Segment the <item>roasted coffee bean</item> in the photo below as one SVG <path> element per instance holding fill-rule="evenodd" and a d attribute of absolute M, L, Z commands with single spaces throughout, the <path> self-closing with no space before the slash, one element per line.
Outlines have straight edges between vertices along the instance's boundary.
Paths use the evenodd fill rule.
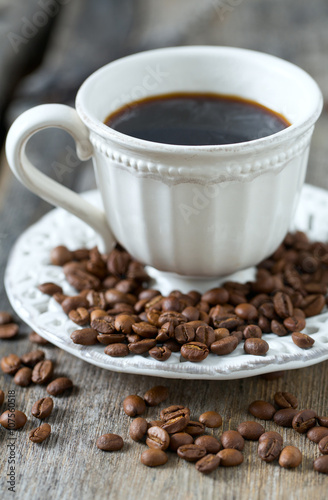
<path fill-rule="evenodd" d="M 220 451 L 219 451 L 217 455 L 220 459 L 220 466 L 226 467 L 237 466 L 239 465 L 244 461 L 242 453 L 238 450 L 234 449 L 224 449 Z"/>
<path fill-rule="evenodd" d="M 181 303 L 179 299 L 177 297 L 173 296 L 171 296 L 163 298 L 162 303 L 162 310 L 163 312 L 172 311 L 181 312 Z"/>
<path fill-rule="evenodd" d="M 182 310 L 182 314 L 186 317 L 188 322 L 191 321 L 195 321 L 199 320 L 200 312 L 196 307 L 190 306 L 188 306 Z"/>
<path fill-rule="evenodd" d="M 237 431 L 231 430 L 230 430 L 223 432 L 223 433 L 221 437 L 221 441 L 223 448 L 228 449 L 236 449 L 240 451 L 244 450 L 244 440 L 241 434 Z"/>
<path fill-rule="evenodd" d="M 56 293 L 63 293 L 63 291 L 62 287 L 54 283 L 50 282 L 48 282 L 38 285 L 38 288 L 41 292 L 50 296 L 52 296 Z"/>
<path fill-rule="evenodd" d="M 14 381 L 16 385 L 23 387 L 27 387 L 31 384 L 32 376 L 32 369 L 28 367 L 24 367 L 19 369 L 16 373 L 14 377 Z"/>
<path fill-rule="evenodd" d="M 199 342 L 193 341 L 195 342 L 189 342 L 181 346 L 181 355 L 186 359 L 189 361 L 194 362 L 198 362 L 202 361 L 208 357 L 209 351 L 208 347 L 206 345 Z"/>
<path fill-rule="evenodd" d="M 328 427 L 328 417 L 327 417 L 319 416 L 321 417 L 317 417 L 318 422 L 320 426 L 327 427 Z"/>
<path fill-rule="evenodd" d="M 169 433 L 171 434 L 179 432 L 185 429 L 187 425 L 190 420 L 190 412 L 189 408 L 178 405 L 174 405 L 169 407 L 162 410 L 160 414 L 160 418 L 164 423 L 162 427 Z"/>
<path fill-rule="evenodd" d="M 244 344 L 244 349 L 247 354 L 258 356 L 264 356 L 267 352 L 269 349 L 269 344 L 264 340 L 260 338 L 247 338 Z"/>
<path fill-rule="evenodd" d="M 273 298 L 273 302 L 275 310 L 279 317 L 283 318 L 284 319 L 289 317 L 293 315 L 293 306 L 289 296 L 285 293 L 281 292 L 277 292 L 274 296 Z"/>
<path fill-rule="evenodd" d="M 315 427 L 312 427 L 307 433 L 307 438 L 316 443 L 319 443 L 324 437 L 328 436 L 328 428 L 319 426 Z"/>
<path fill-rule="evenodd" d="M 246 321 L 251 321 L 255 320 L 258 316 L 258 312 L 256 308 L 251 304 L 247 303 L 242 303 L 235 307 L 235 314 L 241 318 Z"/>
<path fill-rule="evenodd" d="M 308 317 L 315 316 L 321 313 L 322 310 L 325 305 L 325 299 L 324 295 L 318 294 L 320 295 L 308 295 L 304 300 L 304 305 L 303 310 L 307 318 Z"/>
<path fill-rule="evenodd" d="M 280 443 L 282 447 L 283 444 L 283 437 L 278 433 L 274 431 L 268 431 L 261 435 L 259 439 L 259 443 L 268 439 L 278 440 Z"/>
<path fill-rule="evenodd" d="M 157 296 L 161 296 L 160 292 L 159 291 L 154 289 L 149 288 L 144 290 L 143 290 L 139 293 L 138 298 L 140 300 L 146 299 L 149 301 L 155 297 Z"/>
<path fill-rule="evenodd" d="M 32 331 L 30 335 L 29 336 L 29 341 L 36 344 L 40 345 L 44 345 L 48 344 L 48 341 L 36 333 L 37 332 Z"/>
<path fill-rule="evenodd" d="M 172 434 L 170 437 L 170 442 L 169 446 L 170 450 L 176 452 L 179 447 L 185 445 L 189 444 L 193 444 L 193 440 L 192 436 L 191 436 L 185 432 L 177 432 L 179 433 Z"/>
<path fill-rule="evenodd" d="M 95 329 L 91 328 L 84 328 L 82 329 L 76 330 L 71 333 L 70 338 L 72 339 L 73 343 L 81 345 L 89 346 L 90 345 L 94 345 L 98 343 L 97 337 L 98 333 Z"/>
<path fill-rule="evenodd" d="M 174 339 L 170 339 L 166 341 L 165 340 L 164 347 L 166 347 L 172 352 L 180 352 L 180 346 Z"/>
<path fill-rule="evenodd" d="M 198 436 L 204 433 L 205 429 L 205 427 L 203 423 L 196 421 L 192 421 L 190 419 L 187 425 L 184 430 L 184 431 L 192 436 Z"/>
<path fill-rule="evenodd" d="M 105 296 L 107 303 L 111 306 L 113 306 L 118 303 L 123 303 L 128 304 L 132 306 L 137 302 L 137 298 L 132 294 L 123 293 L 116 289 L 109 289 L 105 291 Z"/>
<path fill-rule="evenodd" d="M 296 397 L 292 394 L 288 392 L 279 392 L 275 393 L 274 398 L 275 402 L 279 408 L 291 408 L 296 409 L 298 406 L 298 402 Z"/>
<path fill-rule="evenodd" d="M 273 417 L 276 411 L 275 407 L 271 404 L 265 401 L 260 400 L 256 400 L 249 405 L 248 409 L 249 413 L 253 415 L 253 416 L 263 420 L 271 420 Z"/>
<path fill-rule="evenodd" d="M 145 310 L 150 312 L 151 311 L 156 312 L 157 314 L 157 320 L 158 322 L 158 318 L 161 316 L 162 312 L 162 303 L 163 299 L 162 295 L 156 295 L 156 296 L 150 299 L 145 306 Z M 157 324 L 153 323 L 151 323 L 156 325 L 154 326 L 158 326 Z"/>
<path fill-rule="evenodd" d="M 63 301 L 67 298 L 68 298 L 68 296 L 64 294 L 57 292 L 59 293 L 56 293 L 52 296 L 55 301 L 59 304 L 61 305 Z"/>
<path fill-rule="evenodd" d="M 116 330 L 125 334 L 131 334 L 133 325 L 136 321 L 134 316 L 129 315 L 125 314 L 118 314 L 120 315 L 116 316 L 114 325 Z"/>
<path fill-rule="evenodd" d="M 114 275 L 119 277 L 123 276 L 127 273 L 129 264 L 131 260 L 130 256 L 127 252 L 118 250 L 119 249 L 115 249 L 110 252 L 107 261 L 107 267 L 109 272 Z"/>
<path fill-rule="evenodd" d="M 108 334 L 115 333 L 116 331 L 114 325 L 114 318 L 106 312 L 98 309 L 93 311 L 92 311 L 90 316 L 91 320 L 90 324 L 92 328 L 96 330 L 98 332 L 104 334 Z"/>
<path fill-rule="evenodd" d="M 157 406 L 166 400 L 169 396 L 169 391 L 167 387 L 163 386 L 155 386 L 150 389 L 144 394 L 144 398 L 143 398 L 147 405 L 151 407 Z"/>
<path fill-rule="evenodd" d="M 215 337 L 215 341 L 221 340 L 221 339 L 229 336 L 230 334 L 229 330 L 225 328 L 218 328 L 214 330 Z"/>
<path fill-rule="evenodd" d="M 208 474 L 217 469 L 220 463 L 220 457 L 214 454 L 209 454 L 207 455 L 196 462 L 196 469 L 200 472 L 204 474 Z"/>
<path fill-rule="evenodd" d="M 258 294 L 250 300 L 250 303 L 256 307 L 256 308 L 260 308 L 261 305 L 267 302 L 270 302 L 271 300 L 268 294 Z"/>
<path fill-rule="evenodd" d="M 165 423 L 161 420 L 151 420 L 148 424 L 148 428 L 151 427 L 155 426 L 162 427 L 162 425 Z"/>
<path fill-rule="evenodd" d="M 0 339 L 4 340 L 13 338 L 18 335 L 19 329 L 19 328 L 17 324 L 13 323 L 7 323 L 9 324 L 0 325 Z"/>
<path fill-rule="evenodd" d="M 90 316 L 88 310 L 82 307 L 79 307 L 75 310 L 71 310 L 69 313 L 69 319 L 70 319 L 75 323 L 80 326 L 83 326 L 89 323 L 90 319 Z"/>
<path fill-rule="evenodd" d="M 70 285 L 78 291 L 87 290 L 97 290 L 101 287 L 101 282 L 99 278 L 84 269 L 83 268 L 80 263 L 69 263 L 64 265 L 63 269 L 66 278 Z"/>
<path fill-rule="evenodd" d="M 279 439 L 271 438 L 273 437 L 269 438 L 259 440 L 258 453 L 259 457 L 266 462 L 271 462 L 275 460 L 279 457 L 282 447 L 282 443 Z M 263 433 L 263 435 L 261 437 L 265 435 Z"/>
<path fill-rule="evenodd" d="M 201 301 L 206 302 L 211 305 L 224 304 L 228 302 L 229 300 L 229 293 L 225 288 L 219 287 L 218 288 L 214 288 L 204 293 L 201 298 Z"/>
<path fill-rule="evenodd" d="M 242 342 L 243 338 L 243 332 L 241 331 L 233 331 L 232 333 L 231 331 L 231 336 L 235 337 L 235 339 L 236 337 L 239 345 Z"/>
<path fill-rule="evenodd" d="M 273 419 L 276 424 L 283 427 L 287 427 L 291 428 L 293 419 L 299 412 L 299 410 L 291 408 L 284 408 L 279 410 L 274 414 Z"/>
<path fill-rule="evenodd" d="M 87 300 L 90 308 L 94 307 L 97 308 L 105 310 L 104 309 L 106 308 L 107 304 L 104 293 L 100 292 L 96 292 L 95 290 L 89 290 L 85 297 Z"/>
<path fill-rule="evenodd" d="M 260 315 L 257 322 L 263 333 L 271 333 L 272 330 L 270 322 L 265 316 L 261 315 Z"/>
<path fill-rule="evenodd" d="M 221 427 L 222 423 L 222 418 L 220 414 L 214 411 L 207 411 L 200 415 L 199 420 L 202 424 L 209 428 L 216 428 Z"/>
<path fill-rule="evenodd" d="M 196 330 L 195 337 L 195 341 L 204 344 L 208 347 L 210 347 L 212 343 L 216 340 L 215 335 L 213 328 L 207 325 L 208 326 L 199 326 Z"/>
<path fill-rule="evenodd" d="M 21 428 L 24 427 L 25 423 L 26 423 L 27 419 L 26 415 L 22 412 L 18 410 L 6 410 L 5 412 L 1 414 L 0 419 L 0 425 L 1 425 L 5 428 L 11 430 L 16 430 Z"/>
<path fill-rule="evenodd" d="M 323 455 L 314 460 L 314 465 L 313 463 L 314 470 L 321 473 L 328 474 L 328 455 Z"/>
<path fill-rule="evenodd" d="M 4 393 L 1 389 L 0 391 L 0 406 L 3 404 L 4 400 Z"/>
<path fill-rule="evenodd" d="M 140 396 L 136 395 L 130 395 L 125 398 L 123 402 L 123 409 L 125 413 L 129 416 L 134 417 L 143 414 L 146 410 L 146 406 L 145 402 Z"/>
<path fill-rule="evenodd" d="M 170 443 L 170 437 L 168 433 L 162 428 L 158 426 L 153 426 L 148 429 L 147 435 L 148 434 L 146 441 L 147 446 L 150 448 L 160 449 L 164 451 L 167 449 Z"/>
<path fill-rule="evenodd" d="M 44 351 L 40 350 L 35 350 L 24 354 L 21 358 L 21 362 L 25 365 L 32 368 L 39 362 L 44 360 L 45 359 L 45 355 Z"/>
<path fill-rule="evenodd" d="M 233 331 L 240 326 L 244 325 L 244 320 L 236 316 L 231 315 L 227 317 L 213 317 L 213 324 L 215 328 L 225 328 L 229 330 L 229 331 Z"/>
<path fill-rule="evenodd" d="M 273 333 L 279 336 L 284 336 L 288 335 L 288 331 L 287 330 L 284 326 L 283 324 L 276 320 L 272 320 L 271 323 L 271 327 L 272 333 Z"/>
<path fill-rule="evenodd" d="M 122 343 L 126 340 L 126 335 L 117 333 L 114 333 L 110 334 L 101 334 L 97 335 L 97 338 L 98 342 L 102 344 L 107 346 L 111 344 Z"/>
<path fill-rule="evenodd" d="M 146 322 L 140 322 L 132 325 L 132 330 L 141 337 L 145 338 L 149 338 L 152 339 L 156 337 L 158 333 L 158 331 L 157 327 Z"/>
<path fill-rule="evenodd" d="M 262 336 L 262 331 L 259 326 L 255 325 L 248 325 L 243 331 L 243 336 L 245 339 L 252 338 L 261 338 Z"/>
<path fill-rule="evenodd" d="M 142 464 L 145 465 L 149 467 L 154 467 L 163 465 L 168 462 L 168 457 L 166 453 L 164 451 L 157 449 L 147 449 L 147 450 L 143 452 L 140 459 Z"/>
<path fill-rule="evenodd" d="M 258 311 L 260 315 L 262 315 L 266 317 L 267 319 L 272 320 L 276 319 L 277 317 L 273 302 L 269 302 L 271 301 L 267 302 L 266 302 L 260 306 Z"/>
<path fill-rule="evenodd" d="M 265 373 L 260 376 L 262 379 L 267 380 L 269 381 L 278 379 L 283 377 L 285 373 L 284 371 L 276 371 L 278 372 L 273 372 Z"/>
<path fill-rule="evenodd" d="M 322 454 L 327 455 L 328 455 L 328 436 L 324 436 L 319 442 L 319 449 Z"/>
<path fill-rule="evenodd" d="M 131 438 L 135 441 L 139 441 L 143 439 L 147 432 L 148 426 L 147 420 L 141 417 L 136 417 L 132 422 L 129 429 L 129 434 Z"/>
<path fill-rule="evenodd" d="M 236 337 L 234 336 L 228 336 L 230 337 L 225 337 L 212 343 L 210 348 L 213 353 L 217 355 L 227 355 L 234 351 L 237 347 L 238 345 L 238 341 Z"/>
<path fill-rule="evenodd" d="M 179 457 L 189 462 L 195 462 L 199 460 L 206 455 L 206 450 L 204 447 L 194 444 L 187 444 L 181 446 L 177 449 L 177 453 Z"/>
<path fill-rule="evenodd" d="M 175 326 L 173 321 L 169 321 L 163 325 L 162 326 L 158 332 L 158 334 L 156 338 L 156 341 L 161 343 L 166 341 L 171 338 L 173 339 L 175 335 Z"/>
<path fill-rule="evenodd" d="M 185 343 L 193 341 L 195 338 L 195 329 L 187 323 L 183 324 L 179 324 L 175 329 L 175 339 L 181 344 L 185 344 Z"/>
<path fill-rule="evenodd" d="M 247 421 L 240 423 L 237 428 L 237 430 L 242 437 L 247 440 L 257 441 L 260 437 L 265 431 L 264 427 L 260 424 L 254 421 Z"/>
<path fill-rule="evenodd" d="M 316 425 L 316 412 L 312 410 L 307 409 L 301 411 L 295 415 L 293 419 L 292 424 L 293 429 L 302 434 L 306 433 L 308 430 Z"/>
<path fill-rule="evenodd" d="M 9 354 L 9 355 L 2 358 L 1 361 L 1 368 L 3 372 L 10 375 L 14 375 L 20 368 L 21 366 L 21 359 L 15 354 Z"/>
<path fill-rule="evenodd" d="M 121 436 L 114 434 L 108 433 L 110 434 L 105 434 L 101 436 L 97 439 L 96 444 L 97 448 L 104 451 L 117 451 L 122 449 L 124 445 L 124 442 Z"/>
<path fill-rule="evenodd" d="M 29 440 L 33 442 L 34 443 L 41 443 L 47 439 L 50 436 L 51 432 L 51 426 L 47 423 L 43 424 L 37 428 L 30 431 L 29 436 Z"/>
<path fill-rule="evenodd" d="M 307 335 L 299 332 L 294 332 L 292 335 L 292 339 L 294 343 L 295 344 L 299 347 L 303 349 L 307 349 L 312 347 L 315 341 L 314 339 Z"/>
<path fill-rule="evenodd" d="M 222 446 L 220 442 L 216 437 L 209 435 L 202 435 L 204 436 L 200 436 L 195 440 L 195 444 L 197 445 L 205 448 L 207 453 L 215 454 L 219 452 L 221 450 Z"/>
<path fill-rule="evenodd" d="M 108 345 L 105 349 L 104 353 L 112 357 L 124 357 L 128 355 L 129 353 L 129 349 L 127 345 L 122 343 L 116 343 Z"/>
<path fill-rule="evenodd" d="M 46 397 L 37 401 L 33 406 L 31 412 L 34 417 L 41 419 L 43 419 L 47 417 L 51 414 L 53 407 L 53 402 L 52 398 L 48 397 Z"/>
<path fill-rule="evenodd" d="M 44 384 L 48 383 L 52 376 L 53 372 L 53 365 L 52 361 L 48 360 L 38 362 L 33 369 L 32 376 L 32 381 L 37 384 Z"/>
<path fill-rule="evenodd" d="M 147 352 L 151 349 L 156 346 L 156 339 L 151 339 L 145 338 L 137 342 L 129 343 L 128 348 L 130 353 L 137 354 L 143 354 Z"/>
<path fill-rule="evenodd" d="M 284 319 L 283 323 L 286 329 L 290 332 L 299 332 L 305 328 L 306 324 L 306 320 L 302 318 L 298 318 L 295 316 L 292 317 L 289 317 L 285 319 Z"/>
<path fill-rule="evenodd" d="M 50 260 L 52 264 L 58 266 L 62 266 L 68 262 L 72 261 L 73 257 L 73 252 L 69 251 L 65 246 L 61 245 L 52 249 L 50 255 Z"/>
<path fill-rule="evenodd" d="M 64 312 L 68 315 L 72 310 L 76 310 L 78 308 L 88 308 L 89 306 L 88 302 L 85 298 L 80 295 L 76 295 L 78 296 L 74 296 L 66 297 L 61 304 L 62 307 Z"/>
<path fill-rule="evenodd" d="M 301 464 L 302 460 L 302 455 L 299 449 L 294 446 L 286 446 L 281 452 L 279 458 L 279 464 L 281 467 L 288 468 L 295 468 L 299 466 Z"/>
<path fill-rule="evenodd" d="M 165 346 L 156 346 L 149 350 L 149 355 L 158 361 L 166 361 L 171 356 L 171 352 L 169 348 Z"/>
<path fill-rule="evenodd" d="M 5 325 L 11 323 L 13 323 L 13 319 L 11 314 L 5 311 L 0 311 L 0 325 Z"/>
<path fill-rule="evenodd" d="M 107 313 L 109 316 L 113 316 L 113 326 L 114 324 L 114 319 L 117 315 L 122 314 L 134 314 L 134 308 L 132 305 L 125 303 L 117 303 L 112 306 L 112 308 L 107 310 Z"/>
<path fill-rule="evenodd" d="M 90 255 L 90 250 L 85 248 L 80 248 L 82 249 L 78 249 L 72 252 L 73 254 L 73 260 L 80 261 L 88 260 Z"/>
<path fill-rule="evenodd" d="M 49 384 L 48 385 L 46 389 L 49 394 L 53 396 L 58 396 L 62 394 L 66 391 L 73 388 L 73 383 L 69 378 L 65 377 L 59 377 L 54 380 Z"/>

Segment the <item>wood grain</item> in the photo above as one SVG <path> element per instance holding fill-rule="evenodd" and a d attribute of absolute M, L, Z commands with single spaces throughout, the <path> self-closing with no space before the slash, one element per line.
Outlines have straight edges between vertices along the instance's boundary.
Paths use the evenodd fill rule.
<path fill-rule="evenodd" d="M 120 499 L 144 500 L 173 498 L 177 500 L 207 499 L 217 497 L 229 500 L 292 500 L 302 498 L 321 500 L 327 496 L 327 477 L 312 471 L 313 459 L 319 454 L 316 445 L 289 429 L 281 430 L 286 444 L 299 446 L 303 454 L 303 463 L 296 471 L 282 470 L 278 464 L 266 464 L 257 457 L 256 443 L 246 442 L 243 466 L 231 469 L 222 468 L 207 477 L 197 473 L 194 467 L 171 454 L 167 465 L 152 470 L 140 464 L 139 459 L 145 445 L 132 442 L 128 436 L 129 418 L 122 412 L 122 400 L 129 394 L 142 394 L 153 385 L 163 383 L 170 389 L 169 403 L 182 403 L 190 407 L 195 419 L 204 411 L 214 409 L 222 414 L 224 420 L 222 429 L 208 432 L 219 436 L 223 430 L 235 429 L 240 422 L 251 418 L 247 413 L 247 406 L 254 399 L 271 400 L 276 390 L 288 390 L 296 394 L 302 408 L 312 407 L 320 414 L 328 415 L 328 362 L 312 367 L 286 373 L 283 379 L 269 382 L 259 378 L 220 382 L 166 380 L 108 372 L 87 364 L 48 344 L 44 349 L 48 358 L 55 360 L 56 374 L 70 376 L 76 385 L 71 395 L 55 398 L 55 409 L 48 421 L 52 427 L 52 434 L 49 440 L 38 446 L 28 441 L 28 432 L 39 423 L 30 413 L 33 403 L 46 394 L 44 386 L 32 386 L 26 389 L 15 386 L 11 377 L 0 374 L 0 388 L 6 392 L 15 389 L 17 408 L 26 412 L 28 421 L 24 429 L 17 432 L 17 494 L 7 492 L 7 431 L 0 429 L 0 498 L 39 499 Z M 295 0 L 268 2 L 257 0 L 188 1 L 114 0 L 72 0 L 63 8 L 42 64 L 29 78 L 23 80 L 11 101 L 6 118 L 8 126 L 21 111 L 35 104 L 49 101 L 72 103 L 77 88 L 86 75 L 105 62 L 142 49 L 179 44 L 216 44 L 241 46 L 269 52 L 288 59 L 304 67 L 319 81 L 326 100 L 328 96 L 328 67 L 327 63 L 328 35 L 326 24 L 328 6 L 324 0 L 309 4 Z M 12 178 L 2 154 L 0 174 L 0 279 L 2 284 L 6 261 L 12 245 L 22 231 L 50 209 L 49 205 L 30 193 Z M 30 142 L 29 154 L 39 167 L 56 178 L 52 165 L 54 161 L 67 162 L 67 148 L 74 145 L 63 132 L 45 131 Z M 328 106 L 317 124 L 312 147 L 307 178 L 308 182 L 328 189 L 327 160 Z M 78 164 L 61 182 L 78 191 L 92 188 L 95 183 L 89 162 Z M 21 333 L 15 341 L 0 341 L 0 358 L 12 351 L 20 355 L 35 347 L 28 340 L 29 327 L 21 324 Z M 116 453 L 103 453 L 95 447 L 95 439 L 106 431 L 121 434 L 125 441 L 123 450 Z M 10 308 L 1 283 L 0 288 L 0 310 Z M 156 418 L 159 409 L 147 409 L 146 418 Z M 264 423 L 267 430 L 278 429 L 272 422 Z"/>

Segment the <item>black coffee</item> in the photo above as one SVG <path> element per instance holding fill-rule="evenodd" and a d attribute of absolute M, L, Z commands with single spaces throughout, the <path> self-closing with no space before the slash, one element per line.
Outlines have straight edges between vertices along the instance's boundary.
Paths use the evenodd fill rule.
<path fill-rule="evenodd" d="M 105 121 L 106 125 L 120 132 L 133 137 L 153 142 L 180 145 L 219 145 L 245 142 L 268 136 L 287 128 L 290 124 L 285 117 L 253 101 L 231 96 L 215 94 L 185 93 L 178 93 L 157 96 L 145 99 L 128 104 L 109 116 Z"/>

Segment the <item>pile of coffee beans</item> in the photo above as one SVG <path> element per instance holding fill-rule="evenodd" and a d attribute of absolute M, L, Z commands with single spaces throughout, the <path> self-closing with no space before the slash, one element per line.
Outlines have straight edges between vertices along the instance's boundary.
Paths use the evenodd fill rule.
<path fill-rule="evenodd" d="M 21 387 L 25 388 L 31 385 L 32 383 L 46 386 L 46 391 L 50 396 L 44 397 L 34 403 L 31 412 L 33 417 L 43 420 L 51 415 L 54 404 L 53 400 L 50 395 L 56 397 L 73 388 L 73 382 L 68 377 L 53 377 L 54 367 L 52 360 L 46 360 L 44 351 L 39 349 L 29 352 L 20 357 L 12 353 L 2 358 L 0 362 L 2 373 L 12 376 L 15 384 Z M 27 421 L 27 415 L 19 410 L 9 410 L 4 411 L 0 416 L 0 425 L 6 429 L 11 430 L 16 430 L 24 427 Z M 51 432 L 51 427 L 48 423 L 44 423 L 29 433 L 29 439 L 34 443 L 41 443 L 49 437 Z M 0 389 L 0 408 L 4 401 L 4 392 Z"/>
<path fill-rule="evenodd" d="M 71 296 L 64 295 L 61 287 L 53 283 L 43 283 L 38 287 L 42 292 L 53 297 L 72 321 L 81 327 L 70 335 L 74 343 L 86 346 L 97 344 L 105 345 L 104 353 L 113 357 L 122 357 L 132 354 L 149 355 L 159 361 L 166 361 L 173 352 L 180 352 L 183 358 L 192 362 L 201 362 L 211 353 L 220 356 L 229 355 L 243 340 L 245 353 L 257 356 L 264 356 L 270 347 L 261 334 L 272 332 L 278 336 L 292 335 L 293 342 L 302 349 L 311 348 L 315 340 L 302 332 L 306 325 L 306 318 L 320 313 L 327 303 L 328 275 L 328 245 L 320 242 L 310 242 L 303 232 L 288 235 L 273 255 L 258 265 L 255 281 L 244 283 L 228 281 L 221 286 L 207 291 L 203 294 L 193 290 L 186 294 L 174 289 L 166 298 L 157 290 L 146 287 L 149 280 L 142 265 L 134 260 L 123 248 L 117 247 L 108 255 L 101 255 L 97 248 L 72 251 L 63 246 L 55 247 L 51 253 L 51 264 L 62 266 L 67 280 L 77 291 L 79 295 Z"/>
<path fill-rule="evenodd" d="M 136 395 L 128 395 L 123 402 L 123 410 L 130 417 L 134 418 L 130 425 L 129 436 L 134 442 L 144 442 L 148 448 L 141 453 L 140 460 L 145 466 L 154 467 L 166 464 L 169 458 L 168 452 L 175 452 L 182 460 L 195 463 L 196 470 L 205 474 L 211 473 L 219 467 L 228 467 L 241 465 L 244 461 L 243 452 L 246 441 L 258 441 L 258 457 L 269 464 L 277 460 L 280 466 L 287 469 L 296 468 L 302 463 L 302 454 L 297 447 L 290 445 L 284 447 L 283 438 L 277 431 L 266 431 L 261 423 L 254 421 L 241 422 L 236 429 L 223 432 L 220 437 L 205 434 L 206 428 L 212 430 L 222 427 L 222 416 L 214 410 L 204 412 L 197 420 L 192 420 L 190 409 L 182 405 L 171 405 L 161 410 L 157 420 L 148 421 L 142 416 L 148 407 L 155 407 L 165 402 L 169 396 L 167 388 L 163 386 L 156 386 L 147 391 L 143 397 Z M 293 394 L 286 392 L 277 392 L 274 396 L 275 406 L 269 402 L 260 400 L 254 401 L 248 406 L 248 411 L 252 416 L 265 421 L 272 420 L 279 426 L 290 427 L 300 434 L 306 434 L 308 439 L 318 444 L 321 455 L 312 462 L 314 470 L 328 475 L 328 417 L 320 417 L 312 409 L 298 410 L 298 400 Z M 122 437 L 115 434 L 106 434 L 99 437 L 96 444 L 99 449 L 106 451 L 116 451 L 122 449 L 124 445 Z"/>

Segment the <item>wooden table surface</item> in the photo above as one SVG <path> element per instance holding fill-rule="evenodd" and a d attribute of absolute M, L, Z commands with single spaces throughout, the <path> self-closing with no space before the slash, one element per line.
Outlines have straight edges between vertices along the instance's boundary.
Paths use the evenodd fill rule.
<path fill-rule="evenodd" d="M 284 470 L 276 463 L 267 465 L 257 457 L 257 443 L 246 442 L 243 466 L 229 469 L 220 468 L 208 477 L 197 473 L 193 465 L 180 460 L 172 453 L 166 466 L 155 469 L 146 468 L 138 462 L 145 445 L 132 442 L 128 437 L 129 418 L 122 412 L 122 400 L 129 394 L 142 394 L 153 385 L 163 383 L 170 389 L 169 403 L 182 403 L 190 407 L 194 418 L 206 410 L 218 410 L 224 418 L 223 428 L 212 433 L 218 436 L 223 430 L 234 429 L 240 422 L 248 419 L 247 406 L 254 399 L 271 400 L 276 390 L 287 390 L 297 394 L 302 408 L 313 407 L 320 414 L 328 414 L 328 362 L 312 367 L 285 373 L 283 378 L 273 381 L 256 378 L 223 382 L 166 380 L 108 372 L 87 364 L 49 344 L 44 347 L 47 357 L 55 361 L 56 374 L 65 374 L 73 379 L 75 387 L 71 396 L 56 398 L 54 411 L 49 420 L 53 430 L 50 439 L 38 447 L 27 440 L 27 433 L 38 424 L 31 414 L 32 404 L 46 393 L 44 388 L 36 385 L 26 389 L 15 386 L 11 377 L 0 374 L 0 387 L 7 395 L 9 390 L 16 390 L 16 408 L 27 412 L 28 421 L 24 429 L 16 433 L 16 494 L 7 491 L 6 477 L 8 466 L 7 432 L 0 428 L 0 498 L 38 499 L 136 499 L 171 498 L 184 500 L 215 498 L 246 500 L 309 498 L 319 500 L 327 497 L 328 478 L 312 471 L 313 459 L 318 455 L 317 446 L 289 429 L 281 430 L 286 444 L 299 446 L 303 454 L 303 464 L 296 470 Z M 14 118 L 24 110 L 36 104 L 50 102 L 72 103 L 76 90 L 87 75 L 103 64 L 118 57 L 144 49 L 181 44 L 207 44 L 240 46 L 272 53 L 295 62 L 311 73 L 321 86 L 326 102 L 328 98 L 328 37 L 327 22 L 328 6 L 324 0 L 308 3 L 297 0 L 268 2 L 260 0 L 165 0 L 74 0 L 63 2 L 59 14 L 49 16 L 49 22 L 30 39 L 21 44 L 17 54 L 9 42 L 8 34 L 13 32 L 22 36 L 24 19 L 30 19 L 42 9 L 36 0 L 0 0 L 0 14 L 3 22 L 0 26 L 1 49 L 0 54 L 1 79 L 7 78 L 0 87 L 1 127 L 8 127 Z M 0 174 L 0 310 L 11 310 L 2 284 L 6 261 L 12 246 L 21 232 L 52 207 L 30 193 L 13 178 L 2 152 Z M 29 143 L 29 155 L 41 169 L 56 178 L 52 166 L 54 161 L 67 162 L 67 148 L 74 145 L 64 133 L 52 130 L 43 132 Z M 328 151 L 328 109 L 327 104 L 315 130 L 306 182 L 328 189 L 327 163 Z M 62 182 L 79 192 L 95 186 L 91 166 L 89 162 L 70 169 Z M 0 341 L 0 357 L 12 352 L 20 355 L 35 347 L 28 341 L 29 327 L 21 323 L 19 338 L 12 341 Z M 98 436 L 108 432 L 118 433 L 126 440 L 123 450 L 116 453 L 103 453 L 96 448 L 95 441 Z M 23 80 L 22 75 L 31 70 L 42 57 L 42 64 Z M 158 410 L 149 408 L 146 418 L 156 418 Z M 276 427 L 270 422 L 264 425 L 270 431 Z"/>

